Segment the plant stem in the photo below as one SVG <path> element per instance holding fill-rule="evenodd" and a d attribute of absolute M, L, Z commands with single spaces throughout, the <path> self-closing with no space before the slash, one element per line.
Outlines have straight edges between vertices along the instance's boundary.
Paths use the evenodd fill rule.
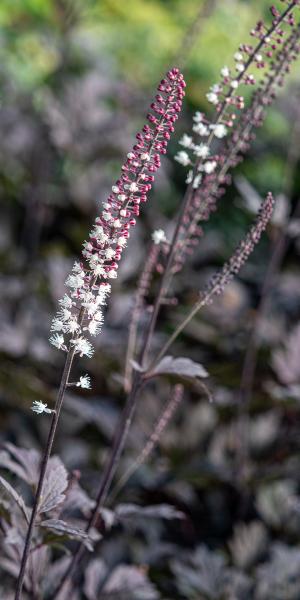
<path fill-rule="evenodd" d="M 42 459 L 39 479 L 35 496 L 29 524 L 25 540 L 25 542 L 16 589 L 15 600 L 20 600 L 21 598 L 22 591 L 28 558 L 29 558 L 30 548 L 34 527 L 42 493 L 48 462 L 51 454 L 56 431 L 61 409 L 63 402 L 68 380 L 70 373 L 75 353 L 75 349 L 74 347 L 69 350 L 67 355 L 63 372 L 57 398 L 49 432 L 44 455 Z"/>
<path fill-rule="evenodd" d="M 272 246 L 271 255 L 267 268 L 264 279 L 259 303 L 257 307 L 252 329 L 245 354 L 240 385 L 238 404 L 240 412 L 239 416 L 237 442 L 238 442 L 237 473 L 239 480 L 243 479 L 248 452 L 248 447 L 249 443 L 248 436 L 249 406 L 253 389 L 259 346 L 259 330 L 262 321 L 267 312 L 271 293 L 274 283 L 279 272 L 287 250 L 289 245 L 287 230 L 288 221 L 278 233 Z M 299 156 L 298 142 L 300 130 L 300 113 L 291 132 L 291 140 L 285 168 L 283 187 L 283 195 L 291 202 L 293 182 L 293 178 Z M 296 219 L 300 213 L 300 200 L 298 200 L 292 216 Z"/>
<path fill-rule="evenodd" d="M 99 512 L 105 501 L 112 481 L 118 465 L 119 461 L 137 405 L 137 396 L 143 385 L 143 379 L 140 373 L 135 376 L 131 392 L 127 397 L 126 403 L 119 421 L 109 459 L 105 466 L 95 504 L 90 518 L 86 527 L 86 532 L 89 532 L 97 523 L 98 519 L 101 519 Z M 73 575 L 78 564 L 85 550 L 83 543 L 79 543 L 74 555 L 73 559 L 60 582 L 58 586 L 50 597 L 50 600 L 54 600 L 72 575 Z"/>

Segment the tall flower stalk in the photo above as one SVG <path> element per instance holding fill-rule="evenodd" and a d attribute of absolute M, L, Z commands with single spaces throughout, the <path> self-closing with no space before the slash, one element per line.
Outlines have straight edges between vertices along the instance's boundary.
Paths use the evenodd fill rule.
<path fill-rule="evenodd" d="M 195 114 L 193 133 L 197 135 L 197 140 L 187 135 L 182 138 L 181 144 L 185 148 L 177 154 L 177 160 L 185 166 L 189 167 L 188 185 L 176 223 L 172 239 L 166 247 L 166 262 L 152 310 L 149 322 L 142 341 L 142 349 L 138 357 L 139 368 L 132 375 L 127 363 L 127 384 L 130 389 L 114 438 L 113 444 L 107 462 L 104 466 L 94 508 L 86 528 L 87 533 L 93 527 L 101 522 L 101 511 L 110 489 L 146 377 L 149 366 L 149 354 L 160 308 L 165 300 L 172 276 L 178 267 L 178 257 L 187 240 L 199 236 L 198 221 L 207 217 L 215 205 L 215 200 L 222 192 L 222 185 L 228 182 L 226 175 L 227 170 L 237 159 L 238 154 L 249 141 L 251 128 L 260 122 L 262 115 L 259 103 L 264 97 L 257 96 L 257 103 L 252 106 L 253 112 L 248 114 L 245 122 L 241 119 L 245 106 L 244 98 L 238 91 L 242 84 L 250 86 L 255 85 L 255 77 L 248 70 L 254 65 L 258 70 L 266 69 L 266 85 L 265 89 L 268 93 L 268 103 L 274 94 L 274 87 L 279 84 L 297 49 L 299 29 L 295 24 L 293 12 L 299 2 L 295 0 L 291 2 L 284 0 L 285 8 L 281 13 L 272 6 L 272 23 L 268 28 L 261 20 L 250 34 L 257 40 L 255 45 L 242 45 L 236 54 L 234 72 L 226 66 L 221 71 L 222 82 L 212 87 L 207 96 L 208 100 L 216 109 L 214 119 L 210 122 L 200 113 Z M 248 257 L 270 218 L 273 206 L 272 196 L 268 195 L 259 214 L 257 221 L 232 258 L 192 309 L 189 315 L 179 326 L 151 365 L 153 367 L 200 308 L 210 302 L 214 295 L 219 293 Z M 79 544 L 72 561 L 56 591 L 61 590 L 76 572 L 84 550 L 83 544 Z M 214 144 L 227 137 L 232 141 L 222 154 L 213 150 Z M 144 290 L 141 286 L 134 312 L 134 331 L 136 328 L 136 316 L 144 296 Z M 291 29 L 291 34 L 287 37 L 287 29 Z M 151 275 L 147 269 L 147 279 Z"/>
<path fill-rule="evenodd" d="M 40 474 L 25 542 L 15 596 L 15 600 L 20 600 L 22 591 L 34 528 L 39 509 L 48 462 L 50 457 L 61 410 L 66 390 L 71 383 L 69 378 L 75 355 L 91 357 L 94 351 L 90 338 L 100 333 L 103 320 L 103 309 L 111 290 L 109 280 L 117 278 L 118 266 L 123 251 L 130 236 L 130 230 L 135 224 L 140 212 L 140 204 L 146 201 L 154 179 L 154 173 L 160 168 L 160 155 L 166 153 L 166 148 L 182 105 L 185 85 L 182 74 L 174 67 L 159 84 L 158 91 L 147 118 L 148 122 L 136 136 L 137 140 L 123 167 L 121 176 L 112 187 L 112 191 L 95 221 L 88 240 L 84 242 L 81 261 L 75 263 L 66 281 L 69 291 L 59 302 L 60 308 L 52 323 L 50 343 L 67 354 L 59 390 L 53 413 L 45 451 L 42 460 Z M 83 383 L 80 379 L 78 385 Z"/>

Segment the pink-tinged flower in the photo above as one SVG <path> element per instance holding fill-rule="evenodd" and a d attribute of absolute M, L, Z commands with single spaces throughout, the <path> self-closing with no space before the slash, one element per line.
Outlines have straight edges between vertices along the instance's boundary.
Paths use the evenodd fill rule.
<path fill-rule="evenodd" d="M 183 77 L 177 68 L 172 68 L 159 85 L 157 94 L 150 107 L 150 111 L 147 117 L 148 122 L 136 136 L 136 142 L 122 167 L 121 176 L 112 187 L 111 193 L 103 206 L 103 210 L 96 219 L 88 238 L 83 245 L 82 260 L 74 264 L 72 271 L 65 282 L 70 291 L 60 302 L 60 309 L 52 322 L 51 331 L 55 333 L 50 340 L 56 347 L 67 351 L 71 348 L 81 356 L 91 357 L 93 353 L 92 345 L 83 334 L 96 335 L 100 332 L 103 316 L 101 307 L 105 304 L 110 291 L 108 280 L 117 278 L 119 262 L 130 235 L 130 230 L 135 224 L 140 212 L 140 205 L 146 201 L 154 180 L 156 171 L 160 168 L 160 155 L 166 154 L 168 142 L 182 106 L 185 84 Z"/>

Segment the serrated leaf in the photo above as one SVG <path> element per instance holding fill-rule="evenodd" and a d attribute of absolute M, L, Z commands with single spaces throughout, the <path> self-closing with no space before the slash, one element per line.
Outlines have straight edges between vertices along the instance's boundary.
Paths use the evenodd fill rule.
<path fill-rule="evenodd" d="M 209 375 L 205 368 L 199 363 L 197 363 L 188 358 L 181 357 L 177 358 L 170 356 L 165 356 L 154 368 L 150 373 L 147 373 L 146 378 L 151 378 L 156 376 L 165 375 L 169 375 L 174 377 L 178 379 L 183 379 L 181 378 L 192 380 L 200 378 L 205 378 Z"/>
<path fill-rule="evenodd" d="M 28 524 L 29 520 L 28 510 L 23 499 L 10 484 L 7 480 L 0 476 L 0 483 L 7 493 L 16 503 L 19 507 L 23 514 Z"/>
<path fill-rule="evenodd" d="M 49 462 L 43 487 L 39 509 L 39 513 L 50 511 L 55 508 L 64 501 L 65 497 L 64 493 L 68 485 L 67 472 L 63 464 L 58 457 L 53 457 Z"/>
<path fill-rule="evenodd" d="M 79 540 L 85 545 L 88 550 L 93 551 L 93 544 L 90 536 L 83 530 L 58 519 L 48 519 L 40 523 L 40 526 L 60 536 L 64 536 L 69 539 Z"/>
<path fill-rule="evenodd" d="M 26 450 L 28 449 L 19 448 L 11 443 L 7 442 L 5 445 L 5 450 L 0 452 L 0 466 L 9 470 L 31 486 L 35 485 L 38 478 L 40 458 L 39 454 L 35 449 Z"/>

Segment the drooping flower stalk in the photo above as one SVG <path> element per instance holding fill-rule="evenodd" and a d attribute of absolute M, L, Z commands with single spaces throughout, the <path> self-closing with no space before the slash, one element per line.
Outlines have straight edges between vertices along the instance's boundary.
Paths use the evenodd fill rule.
<path fill-rule="evenodd" d="M 166 153 L 166 148 L 182 105 L 185 85 L 182 74 L 174 67 L 159 84 L 158 91 L 147 118 L 149 123 L 136 135 L 137 141 L 122 168 L 122 174 L 113 187 L 101 213 L 96 219 L 88 239 L 84 244 L 81 261 L 75 263 L 66 283 L 70 291 L 60 301 L 60 308 L 52 323 L 50 342 L 56 347 L 67 353 L 66 360 L 57 400 L 54 409 L 45 451 L 42 461 L 40 474 L 25 543 L 17 585 L 15 600 L 20 600 L 33 532 L 38 510 L 48 463 L 53 444 L 66 389 L 69 384 L 69 377 L 75 355 L 91 357 L 93 353 L 93 347 L 88 336 L 94 336 L 100 333 L 103 320 L 102 308 L 106 303 L 111 287 L 108 281 L 117 277 L 118 264 L 130 234 L 130 228 L 135 225 L 140 209 L 140 203 L 145 202 L 154 180 L 154 174 L 160 166 L 160 155 Z M 82 377 L 77 384 L 82 387 Z"/>

